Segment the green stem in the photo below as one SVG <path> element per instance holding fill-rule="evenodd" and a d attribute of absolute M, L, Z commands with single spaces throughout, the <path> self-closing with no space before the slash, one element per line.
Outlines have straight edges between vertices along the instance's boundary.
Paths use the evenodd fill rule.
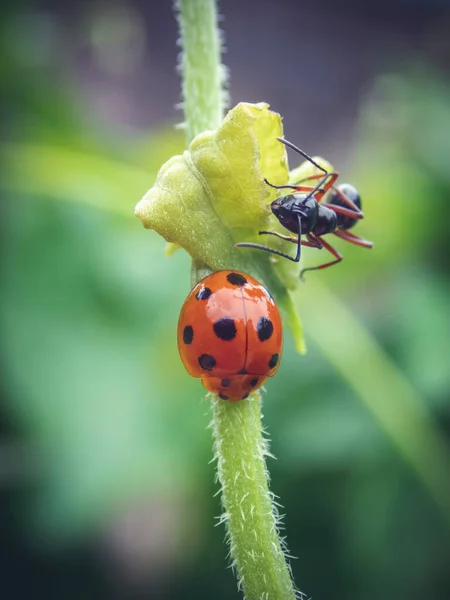
<path fill-rule="evenodd" d="M 278 532 L 279 517 L 268 484 L 269 475 L 265 463 L 265 456 L 271 456 L 268 450 L 268 442 L 263 438 L 262 430 L 259 393 L 254 393 L 247 400 L 231 403 L 213 397 L 213 429 L 215 440 L 215 455 L 222 492 L 222 502 L 224 510 L 221 520 L 227 524 L 231 558 L 237 570 L 240 584 L 247 600 L 294 600 L 296 596 Z"/>
<path fill-rule="evenodd" d="M 223 86 L 226 78 L 225 69 L 221 63 L 221 38 L 217 22 L 217 9 L 215 0 L 179 0 L 177 4 L 182 48 L 181 62 L 182 82 L 182 90 L 187 144 L 196 136 L 206 130 L 217 128 L 222 123 L 226 96 Z"/>
<path fill-rule="evenodd" d="M 268 453 L 267 444 L 262 434 L 259 393 L 255 393 L 245 400 L 231 404 L 213 396 L 213 427 L 219 479 L 222 487 L 223 520 L 227 524 L 231 558 L 237 570 L 240 584 L 248 600 L 294 600 L 296 596 L 278 533 L 277 526 L 279 519 L 268 484 L 268 473 L 265 463 L 265 457 Z M 226 72 L 221 64 L 221 41 L 217 23 L 217 13 L 215 0 L 178 0 L 182 52 L 181 62 L 183 95 L 187 143 L 205 130 L 217 128 L 222 123 L 225 101 L 225 93 L 223 87 Z M 208 266 L 193 263 L 192 268 L 192 282 L 196 282 L 208 272 Z"/>

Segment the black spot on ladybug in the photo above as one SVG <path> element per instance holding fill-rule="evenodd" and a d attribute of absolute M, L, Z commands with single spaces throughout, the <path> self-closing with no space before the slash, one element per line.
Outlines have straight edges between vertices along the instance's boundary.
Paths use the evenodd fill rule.
<path fill-rule="evenodd" d="M 271 369 L 275 367 L 277 365 L 279 357 L 279 354 L 273 354 L 268 364 Z"/>
<path fill-rule="evenodd" d="M 225 388 L 230 386 L 231 382 L 231 380 L 226 378 L 221 380 L 221 386 Z"/>
<path fill-rule="evenodd" d="M 188 325 L 184 327 L 183 334 L 183 342 L 186 344 L 191 344 L 193 340 L 194 335 L 194 331 L 192 326 Z"/>
<path fill-rule="evenodd" d="M 257 385 L 258 381 L 258 380 L 259 379 L 255 378 L 250 381 L 250 383 L 251 387 L 255 387 Z"/>
<path fill-rule="evenodd" d="M 200 356 L 199 355 L 198 360 L 199 364 L 201 368 L 205 370 L 210 371 L 213 369 L 216 364 L 216 360 L 215 359 L 212 355 L 204 354 Z"/>
<path fill-rule="evenodd" d="M 196 295 L 196 299 L 199 300 L 207 300 L 212 295 L 212 291 L 211 289 L 206 287 L 202 287 L 197 293 Z"/>
<path fill-rule="evenodd" d="M 247 370 L 244 368 L 243 368 L 236 374 L 240 374 L 244 375 L 248 374 Z"/>
<path fill-rule="evenodd" d="M 229 318 L 221 318 L 214 323 L 213 328 L 215 333 L 217 337 L 225 341 L 229 341 L 235 338 L 237 331 L 235 323 L 233 319 Z"/>
<path fill-rule="evenodd" d="M 265 317 L 261 317 L 258 322 L 256 327 L 259 340 L 262 342 L 268 340 L 272 335 L 274 330 L 273 325 L 271 321 Z"/>
<path fill-rule="evenodd" d="M 243 400 L 247 398 L 249 395 L 249 393 L 245 394 L 244 397 L 243 395 L 241 399 Z"/>
<path fill-rule="evenodd" d="M 242 275 L 238 273 L 234 272 L 227 274 L 227 281 L 233 285 L 242 286 L 244 286 L 247 282 L 246 278 Z"/>
<path fill-rule="evenodd" d="M 219 394 L 219 398 L 221 398 L 223 400 L 228 400 L 229 397 L 227 395 L 220 393 Z"/>

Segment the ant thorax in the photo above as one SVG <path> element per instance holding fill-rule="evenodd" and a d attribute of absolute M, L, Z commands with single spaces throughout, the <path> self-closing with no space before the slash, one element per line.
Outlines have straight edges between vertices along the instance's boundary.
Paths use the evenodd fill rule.
<path fill-rule="evenodd" d="M 338 217 L 336 213 L 325 205 L 320 205 L 319 203 L 318 208 L 317 220 L 314 229 L 314 235 L 321 236 L 335 231 L 338 223 Z"/>

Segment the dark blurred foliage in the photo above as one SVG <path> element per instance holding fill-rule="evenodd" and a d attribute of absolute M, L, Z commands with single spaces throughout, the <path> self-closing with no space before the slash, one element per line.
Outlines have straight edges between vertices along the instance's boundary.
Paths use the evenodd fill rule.
<path fill-rule="evenodd" d="M 223 528 L 213 526 L 220 509 L 214 481 L 208 407 L 200 385 L 185 374 L 177 355 L 175 331 L 179 309 L 189 289 L 189 259 L 182 251 L 167 259 L 163 241 L 133 218 L 133 207 L 153 181 L 161 163 L 184 148 L 183 134 L 172 127 L 182 116 L 174 107 L 179 98 L 175 22 L 168 2 L 31 3 L 2 4 L 0 69 L 2 77 L 1 346 L 0 502 L 2 587 L 6 599 L 41 595 L 49 599 L 154 597 L 159 598 L 236 598 L 235 581 L 227 565 Z M 447 2 L 303 2 L 222 2 L 232 102 L 265 100 L 284 116 L 286 136 L 313 154 L 327 156 L 362 193 L 366 218 L 357 231 L 377 244 L 372 252 L 337 242 L 346 259 L 336 268 L 313 274 L 299 294 L 310 352 L 299 358 L 288 335 L 280 374 L 266 386 L 265 420 L 278 461 L 269 463 L 273 488 L 286 507 L 286 526 L 295 580 L 309 598 L 386 599 L 449 598 L 449 506 L 450 357 L 448 203 L 450 195 L 450 15 Z M 336 293 L 324 297 L 314 278 Z M 348 360 L 339 363 L 339 349 Z M 306 259 L 318 261 L 314 251 Z"/>

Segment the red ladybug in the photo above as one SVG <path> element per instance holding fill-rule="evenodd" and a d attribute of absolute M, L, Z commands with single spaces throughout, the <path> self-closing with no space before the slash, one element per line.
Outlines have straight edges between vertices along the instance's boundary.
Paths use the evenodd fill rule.
<path fill-rule="evenodd" d="M 204 278 L 195 286 L 187 298 L 181 310 L 178 325 L 178 347 L 183 364 L 191 376 L 201 379 L 205 388 L 225 400 L 235 401 L 245 399 L 251 391 L 259 388 L 269 376 L 273 376 L 278 369 L 282 346 L 282 324 L 278 309 L 271 295 L 257 280 L 246 274 L 235 271 L 218 271 Z"/>

